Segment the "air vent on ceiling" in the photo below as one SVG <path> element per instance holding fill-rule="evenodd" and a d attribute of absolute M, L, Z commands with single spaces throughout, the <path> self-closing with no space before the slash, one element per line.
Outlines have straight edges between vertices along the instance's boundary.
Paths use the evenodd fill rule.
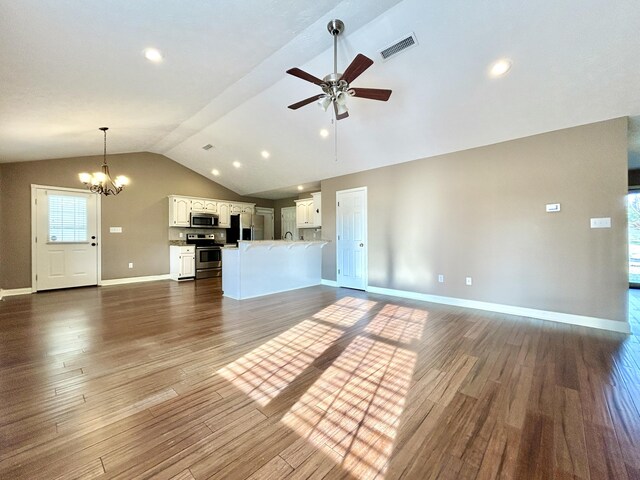
<path fill-rule="evenodd" d="M 202 147 L 203 150 L 209 150 L 213 148 L 213 145 L 211 144 L 207 144 Z"/>
<path fill-rule="evenodd" d="M 417 45 L 417 39 L 414 33 L 411 33 L 406 35 L 400 39 L 394 42 L 390 45 L 380 50 L 379 52 L 383 60 L 387 60 L 392 57 L 405 50 L 416 45 Z"/>

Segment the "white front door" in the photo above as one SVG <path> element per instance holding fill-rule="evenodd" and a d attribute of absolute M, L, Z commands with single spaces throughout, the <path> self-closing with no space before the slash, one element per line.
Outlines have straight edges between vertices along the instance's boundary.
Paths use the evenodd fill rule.
<path fill-rule="evenodd" d="M 296 206 L 291 207 L 285 207 L 281 209 L 281 237 L 284 239 L 287 232 L 291 232 L 290 237 L 288 234 L 287 238 L 298 239 L 298 233 L 296 217 Z"/>
<path fill-rule="evenodd" d="M 365 187 L 336 192 L 337 207 L 336 212 L 337 254 L 337 285 L 344 287 L 365 290 L 367 285 L 367 191 Z"/>
<path fill-rule="evenodd" d="M 33 290 L 44 290 L 92 285 L 98 283 L 98 195 L 76 189 L 58 189 L 54 187 L 34 187 L 31 194 L 34 198 L 33 235 L 34 284 Z"/>

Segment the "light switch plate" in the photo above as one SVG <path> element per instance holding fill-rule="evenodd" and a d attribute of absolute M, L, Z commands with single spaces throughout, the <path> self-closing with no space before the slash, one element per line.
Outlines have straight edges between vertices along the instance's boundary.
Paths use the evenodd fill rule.
<path fill-rule="evenodd" d="M 440 274 L 438 276 L 438 282 L 440 283 L 444 283 L 444 275 Z"/>
<path fill-rule="evenodd" d="M 109 231 L 111 232 L 109 233 L 122 233 L 122 227 L 110 227 Z"/>
<path fill-rule="evenodd" d="M 549 213 L 558 212 L 561 210 L 559 202 L 554 204 L 546 204 L 546 212 L 551 212 Z"/>
<path fill-rule="evenodd" d="M 611 228 L 611 218 L 609 217 L 604 217 L 602 218 L 591 218 L 590 221 L 590 225 L 592 229 L 597 228 Z"/>

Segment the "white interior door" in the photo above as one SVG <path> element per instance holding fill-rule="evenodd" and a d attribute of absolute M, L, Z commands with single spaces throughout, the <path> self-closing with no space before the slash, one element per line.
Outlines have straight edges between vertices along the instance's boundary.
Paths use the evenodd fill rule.
<path fill-rule="evenodd" d="M 294 240 L 298 238 L 298 232 L 296 218 L 296 206 L 290 207 L 285 207 L 281 209 L 281 238 L 285 238 L 286 232 L 291 232 L 292 236 Z"/>
<path fill-rule="evenodd" d="M 274 209 L 270 208 L 258 207 L 256 209 L 256 214 L 260 215 L 264 217 L 264 240 L 274 240 Z"/>
<path fill-rule="evenodd" d="M 36 187 L 31 190 L 34 197 L 33 240 L 32 248 L 34 252 L 32 256 L 34 263 L 33 272 L 34 290 L 44 290 L 93 285 L 98 283 L 98 210 L 98 196 L 92 193 L 69 189 L 57 189 L 53 187 Z"/>
<path fill-rule="evenodd" d="M 367 191 L 366 187 L 336 192 L 337 206 L 336 210 L 337 256 L 337 285 L 344 287 L 365 290 L 367 285 Z"/>

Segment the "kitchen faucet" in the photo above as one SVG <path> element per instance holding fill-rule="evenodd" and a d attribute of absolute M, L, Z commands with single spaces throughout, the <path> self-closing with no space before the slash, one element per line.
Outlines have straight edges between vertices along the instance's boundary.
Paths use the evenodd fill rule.
<path fill-rule="evenodd" d="M 293 236 L 292 232 L 288 231 L 285 234 L 284 238 L 285 240 L 287 239 L 287 235 L 291 235 L 291 240 L 293 240 Z"/>

